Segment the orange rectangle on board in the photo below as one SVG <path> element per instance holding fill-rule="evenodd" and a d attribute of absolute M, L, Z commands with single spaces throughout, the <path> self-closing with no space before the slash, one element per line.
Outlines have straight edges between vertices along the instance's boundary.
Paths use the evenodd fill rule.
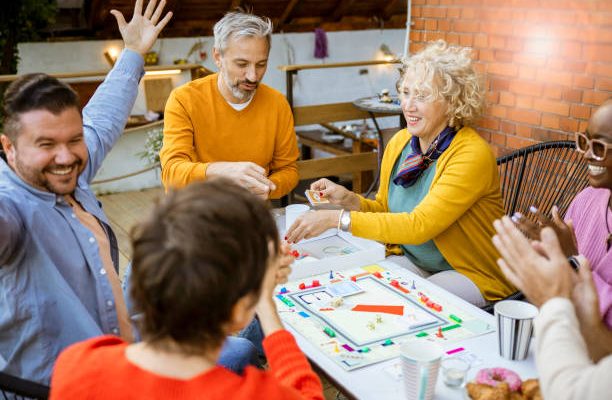
<path fill-rule="evenodd" d="M 398 315 L 403 315 L 404 311 L 404 306 L 398 305 L 371 305 L 359 304 L 351 309 L 352 311 L 369 312 L 374 312 L 391 314 Z"/>

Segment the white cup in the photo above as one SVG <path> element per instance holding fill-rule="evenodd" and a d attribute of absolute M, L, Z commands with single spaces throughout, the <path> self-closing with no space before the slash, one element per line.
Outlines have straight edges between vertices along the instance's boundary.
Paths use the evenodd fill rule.
<path fill-rule="evenodd" d="M 527 357 L 533 331 L 533 321 L 538 313 L 538 308 L 527 302 L 512 300 L 507 300 L 495 303 L 494 310 L 497 326 L 499 355 L 507 359 L 514 360 L 522 360 Z"/>
<path fill-rule="evenodd" d="M 285 231 L 287 231 L 293 224 L 297 218 L 306 212 L 310 210 L 309 206 L 305 204 L 294 204 L 286 206 L 285 211 Z"/>
<path fill-rule="evenodd" d="M 462 359 L 454 357 L 450 357 L 441 361 L 441 368 L 443 380 L 445 384 L 449 387 L 462 387 L 465 382 L 466 374 L 470 368 L 470 364 L 466 361 Z"/>
<path fill-rule="evenodd" d="M 444 350 L 439 344 L 432 342 L 425 341 L 423 342 L 409 342 L 402 344 L 400 348 L 405 394 L 405 398 L 411 400 L 429 400 L 433 399 L 441 359 L 444 354 Z"/>

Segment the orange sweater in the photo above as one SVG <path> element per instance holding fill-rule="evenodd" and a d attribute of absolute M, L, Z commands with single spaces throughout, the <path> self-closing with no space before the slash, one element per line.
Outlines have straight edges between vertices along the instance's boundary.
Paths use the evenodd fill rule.
<path fill-rule="evenodd" d="M 165 187 L 182 187 L 195 180 L 204 180 L 208 163 L 218 161 L 251 161 L 266 169 L 269 179 L 276 184 L 277 189 L 270 193 L 270 198 L 279 198 L 291 191 L 297 185 L 298 177 L 296 163 L 298 156 L 297 142 L 291 110 L 284 96 L 279 92 L 263 84 L 259 86 L 251 102 L 245 109 L 238 111 L 232 108 L 222 96 L 217 85 L 217 74 L 213 74 L 188 83 L 174 90 L 167 101 L 164 117 L 164 137 L 160 157 L 162 168 L 162 180 Z"/>
<path fill-rule="evenodd" d="M 306 358 L 299 349 L 292 335 L 284 329 L 274 333 L 264 339 L 263 344 L 270 366 L 268 371 L 263 371 L 253 367 L 247 367 L 241 376 L 219 366 L 186 380 L 161 376 L 145 370 L 131 363 L 125 356 L 127 343 L 114 336 L 103 336 L 78 343 L 66 349 L 59 357 L 55 366 L 51 382 L 51 399 L 101 399 L 228 399 L 323 399 L 322 385 L 318 377 L 312 370 Z"/>

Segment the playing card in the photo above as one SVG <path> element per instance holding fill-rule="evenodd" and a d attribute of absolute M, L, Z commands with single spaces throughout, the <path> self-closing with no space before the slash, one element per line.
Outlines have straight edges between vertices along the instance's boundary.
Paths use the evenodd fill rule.
<path fill-rule="evenodd" d="M 328 204 L 330 203 L 328 199 L 324 198 L 322 198 L 319 194 L 319 192 L 311 190 L 306 190 L 305 193 L 306 197 L 313 207 L 314 206 L 315 206 L 323 204 Z"/>

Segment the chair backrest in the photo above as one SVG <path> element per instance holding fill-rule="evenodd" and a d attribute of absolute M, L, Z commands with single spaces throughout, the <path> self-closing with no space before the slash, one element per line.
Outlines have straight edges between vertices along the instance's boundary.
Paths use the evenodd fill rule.
<path fill-rule="evenodd" d="M 505 212 L 509 215 L 519 212 L 526 213 L 531 205 L 535 206 L 545 214 L 549 213 L 553 205 L 557 205 L 561 216 L 565 215 L 566 211 L 576 194 L 588 185 L 587 165 L 582 156 L 575 151 L 575 143 L 571 141 L 549 141 L 519 149 L 497 160 Z"/>
<path fill-rule="evenodd" d="M 321 158 L 297 161 L 299 179 L 304 180 L 351 173 L 376 170 L 377 166 L 377 154 L 373 152 L 366 152 L 326 158 Z"/>
<path fill-rule="evenodd" d="M 5 399 L 15 399 L 19 400 L 24 399 L 46 400 L 49 395 L 49 387 L 41 384 L 20 378 L 1 372 L 0 373 L 0 398 Z"/>

